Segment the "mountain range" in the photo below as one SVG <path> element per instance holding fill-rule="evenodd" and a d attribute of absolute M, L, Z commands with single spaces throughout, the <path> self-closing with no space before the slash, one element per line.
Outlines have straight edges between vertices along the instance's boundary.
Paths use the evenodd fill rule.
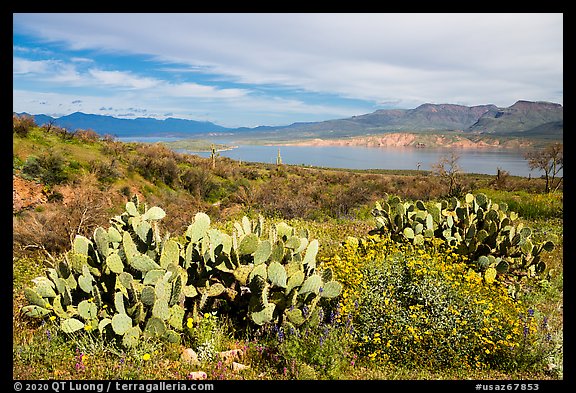
<path fill-rule="evenodd" d="M 83 129 L 91 129 L 102 135 L 109 134 L 118 137 L 153 136 L 171 136 L 189 138 L 212 134 L 227 134 L 245 138 L 265 136 L 274 139 L 336 138 L 376 134 L 390 132 L 424 132 L 457 131 L 474 134 L 491 134 L 495 136 L 520 136 L 532 138 L 563 139 L 563 106 L 555 103 L 526 101 L 521 100 L 509 107 L 502 108 L 491 104 L 475 106 L 467 106 L 452 104 L 424 104 L 412 109 L 381 109 L 372 113 L 339 119 L 316 122 L 296 123 L 284 126 L 262 126 L 251 128 L 228 128 L 209 122 L 171 118 L 161 120 L 150 118 L 121 119 L 110 116 L 97 115 L 78 112 L 56 118 L 45 115 L 33 115 L 37 124 L 51 123 L 70 130 Z"/>

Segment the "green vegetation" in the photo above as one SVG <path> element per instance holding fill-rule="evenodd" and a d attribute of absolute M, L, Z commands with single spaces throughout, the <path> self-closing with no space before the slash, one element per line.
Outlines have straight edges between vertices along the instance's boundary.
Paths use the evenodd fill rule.
<path fill-rule="evenodd" d="M 159 144 L 121 143 L 80 130 L 72 133 L 56 128 L 43 129 L 15 119 L 13 170 L 17 195 L 38 194 L 14 201 L 13 240 L 13 377 L 17 379 L 192 379 L 203 373 L 210 379 L 563 379 L 563 188 L 545 194 L 545 179 L 458 174 L 459 195 L 453 195 L 433 172 L 351 171 L 236 162 L 222 157 L 207 158 L 178 154 Z"/>
<path fill-rule="evenodd" d="M 184 139 L 180 140 L 171 142 L 163 142 L 163 144 L 172 149 L 177 150 L 185 150 L 189 152 L 211 152 L 212 148 L 216 149 L 218 151 L 229 150 L 234 147 L 222 144 L 214 144 L 210 141 L 194 139 Z"/>

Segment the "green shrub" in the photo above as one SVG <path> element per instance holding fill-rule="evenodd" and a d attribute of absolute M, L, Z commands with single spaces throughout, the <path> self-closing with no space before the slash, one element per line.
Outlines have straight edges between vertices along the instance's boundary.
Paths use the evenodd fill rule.
<path fill-rule="evenodd" d="M 43 154 L 38 157 L 33 156 L 29 156 L 24 163 L 22 167 L 22 171 L 26 177 L 30 179 L 39 180 L 48 185 L 53 185 L 62 183 L 67 180 L 68 177 L 65 170 L 65 160 L 58 154 L 52 151 Z"/>
<path fill-rule="evenodd" d="M 14 114 L 13 117 L 13 134 L 22 137 L 27 137 L 32 128 L 36 127 L 36 123 L 33 116 L 27 115 L 23 115 L 19 116 Z"/>
<path fill-rule="evenodd" d="M 526 322 L 519 317 L 529 308 L 520 301 L 514 300 L 508 293 L 507 287 L 497 280 L 488 282 L 468 267 L 465 258 L 455 253 L 453 248 L 441 243 L 436 247 L 392 244 L 389 238 L 372 237 L 367 239 L 349 239 L 343 246 L 344 252 L 337 256 L 322 263 L 332 269 L 336 278 L 342 280 L 343 290 L 341 301 L 342 309 L 353 317 L 353 335 L 358 353 L 363 359 L 401 364 L 409 368 L 425 368 L 504 369 L 518 365 L 518 350 L 524 342 Z M 347 281 L 341 277 L 355 277 Z M 527 329 L 535 329 L 533 323 Z"/>

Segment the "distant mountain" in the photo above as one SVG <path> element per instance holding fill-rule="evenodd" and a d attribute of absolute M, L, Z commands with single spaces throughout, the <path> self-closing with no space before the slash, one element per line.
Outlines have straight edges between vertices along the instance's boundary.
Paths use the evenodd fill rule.
<path fill-rule="evenodd" d="M 474 132 L 501 134 L 524 132 L 532 130 L 536 127 L 549 123 L 563 122 L 563 107 L 559 104 L 543 102 L 517 101 L 515 104 L 507 108 L 494 108 L 482 115 L 467 131 Z"/>
<path fill-rule="evenodd" d="M 84 129 L 91 129 L 102 135 L 107 134 L 113 135 L 118 137 L 139 136 L 164 136 L 169 135 L 186 137 L 195 134 L 202 134 L 206 133 L 227 131 L 229 129 L 210 122 L 204 122 L 173 118 L 168 118 L 164 120 L 149 118 L 121 119 L 110 116 L 87 114 L 80 112 L 75 113 L 57 118 L 53 118 L 45 115 L 34 115 L 36 123 L 40 125 L 51 122 L 54 124 L 69 130 Z"/>
<path fill-rule="evenodd" d="M 519 101 L 507 108 L 500 108 L 491 104 L 471 107 L 451 104 L 423 104 L 414 109 L 402 110 L 404 109 L 378 110 L 372 113 L 348 118 L 301 125 L 291 128 L 291 134 L 303 137 L 314 135 L 319 138 L 354 136 L 391 132 L 420 132 L 458 130 L 468 133 L 488 133 L 498 135 L 510 135 L 530 137 L 546 137 L 550 133 L 561 138 L 563 130 L 563 107 L 559 104 L 544 102 Z"/>
<path fill-rule="evenodd" d="M 71 130 L 80 129 L 92 129 L 100 134 L 110 134 L 118 137 L 135 136 L 175 136 L 185 138 L 198 136 L 202 134 L 219 133 L 233 134 L 246 139 L 259 138 L 282 140 L 317 138 L 338 138 L 376 134 L 390 132 L 435 132 L 459 130 L 466 133 L 479 134 L 485 133 L 503 136 L 520 136 L 534 138 L 561 139 L 563 134 L 563 107 L 559 104 L 547 102 L 534 102 L 522 100 L 507 108 L 501 108 L 491 104 L 475 106 L 467 106 L 451 104 L 424 104 L 412 109 L 382 109 L 372 113 L 327 121 L 294 123 L 286 126 L 260 126 L 252 128 L 226 128 L 213 123 L 171 118 L 160 120 L 150 118 L 120 119 L 109 116 L 86 114 L 78 112 L 55 119 L 45 115 L 35 115 L 36 123 L 40 125 L 51 121 L 55 124 Z"/>

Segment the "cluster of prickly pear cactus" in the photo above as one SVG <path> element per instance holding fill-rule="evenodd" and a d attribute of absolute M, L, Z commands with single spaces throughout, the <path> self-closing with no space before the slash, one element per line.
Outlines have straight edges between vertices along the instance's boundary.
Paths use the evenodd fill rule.
<path fill-rule="evenodd" d="M 186 280 L 186 272 L 179 264 L 178 258 L 170 259 L 171 247 L 160 241 L 156 223 L 166 215 L 158 206 L 140 212 L 141 207 L 136 197 L 126 204 L 126 212 L 112 219 L 108 230 L 97 227 L 91 240 L 80 235 L 75 238 L 72 248 L 55 267 L 47 269 L 45 277 L 39 277 L 34 280 L 34 287 L 25 289 L 25 295 L 30 305 L 22 307 L 22 312 L 28 317 L 43 317 L 51 314 L 59 319 L 61 329 L 68 334 L 80 330 L 99 331 L 102 335 L 119 338 L 125 346 L 135 346 L 141 337 L 159 337 L 172 341 L 178 341 L 184 315 L 182 287 L 182 282 Z"/>
<path fill-rule="evenodd" d="M 341 284 L 333 280 L 329 270 L 319 272 L 316 268 L 316 256 L 319 244 L 317 240 L 310 240 L 307 231 L 298 232 L 283 222 L 271 226 L 266 230 L 262 216 L 252 222 L 246 216 L 239 222 L 234 223 L 234 230 L 231 236 L 210 228 L 210 220 L 208 216 L 199 212 L 186 232 L 186 237 L 184 265 L 188 272 L 189 282 L 197 290 L 191 294 L 191 308 L 196 311 L 207 311 L 225 302 L 231 314 L 248 317 L 255 325 L 263 325 L 269 323 L 301 325 L 312 316 L 321 298 L 334 298 L 340 294 Z"/>
<path fill-rule="evenodd" d="M 98 227 L 91 239 L 81 236 L 75 238 L 72 248 L 54 268 L 47 269 L 46 276 L 35 278 L 33 287 L 25 289 L 24 294 L 29 303 L 20 310 L 28 317 L 56 316 L 63 332 L 70 333 L 83 329 L 87 331 L 99 331 L 102 335 L 120 340 L 127 347 L 137 345 L 141 337 L 161 338 L 173 342 L 179 342 L 185 317 L 190 314 L 196 321 L 202 312 L 217 309 L 240 321 L 247 320 L 254 324 L 283 323 L 299 326 L 312 317 L 320 299 L 338 297 L 342 285 L 332 279 L 330 270 L 319 272 L 316 266 L 317 240 L 310 241 L 306 230 L 297 234 L 295 229 L 284 223 L 273 224 L 266 232 L 263 217 L 253 222 L 245 216 L 235 227 L 233 234 L 229 235 L 211 227 L 210 219 L 205 213 L 198 213 L 186 231 L 183 244 L 167 236 L 161 237 L 157 224 L 166 214 L 160 207 L 145 208 L 134 198 L 126 204 L 126 211 L 110 220 L 111 226 L 107 229 Z"/>
<path fill-rule="evenodd" d="M 386 197 L 384 203 L 377 203 L 371 214 L 375 216 L 377 227 L 372 233 L 389 233 L 394 240 L 419 244 L 423 244 L 427 239 L 438 238 L 455 247 L 458 254 L 465 255 L 480 270 L 487 273 L 489 277 L 496 273 L 508 273 L 532 274 L 545 272 L 546 265 L 541 259 L 542 251 L 553 251 L 554 241 L 548 240 L 540 244 L 534 244 L 531 238 L 532 230 L 521 223 L 517 223 L 518 215 L 514 212 L 508 210 L 506 204 L 493 203 L 485 194 L 466 194 L 464 202 L 455 198 L 425 205 L 422 201 L 410 202 L 402 202 L 398 196 Z"/>

